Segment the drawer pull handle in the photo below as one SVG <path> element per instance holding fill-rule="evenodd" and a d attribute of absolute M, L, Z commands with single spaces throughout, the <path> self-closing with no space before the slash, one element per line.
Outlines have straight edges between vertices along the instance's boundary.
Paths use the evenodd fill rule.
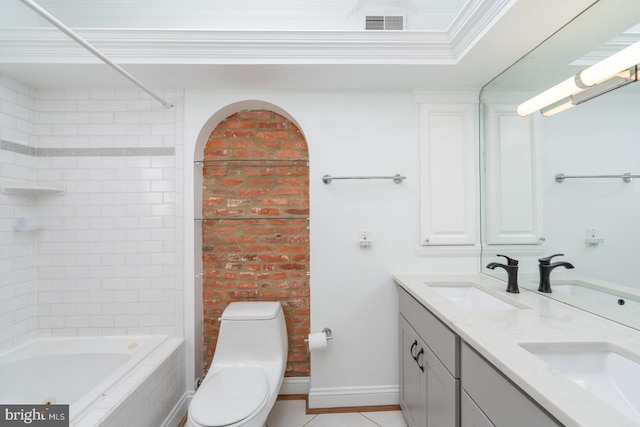
<path fill-rule="evenodd" d="M 424 358 L 424 350 L 422 347 L 416 356 L 415 359 L 415 360 L 418 365 L 418 366 L 422 372 L 424 372 L 424 368 L 423 364 L 419 361 L 421 354 Z"/>
<path fill-rule="evenodd" d="M 417 344 L 417 340 L 414 340 L 414 341 L 410 348 L 410 353 L 412 357 L 415 361 L 417 356 L 414 353 L 414 347 L 417 347 L 418 343 Z"/>

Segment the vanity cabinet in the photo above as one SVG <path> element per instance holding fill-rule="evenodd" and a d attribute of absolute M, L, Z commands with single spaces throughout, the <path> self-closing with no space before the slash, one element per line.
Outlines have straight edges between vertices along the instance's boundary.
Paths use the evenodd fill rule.
<path fill-rule="evenodd" d="M 459 363 L 458 358 L 459 338 L 406 292 L 400 288 L 400 313 L 399 318 L 400 340 L 400 406 L 409 427 L 459 427 Z"/>
<path fill-rule="evenodd" d="M 509 427 L 513 426 L 524 427 L 556 427 L 562 425 L 506 378 L 467 344 L 463 343 L 461 350 L 461 384 L 462 388 L 461 407 L 461 427 Z"/>

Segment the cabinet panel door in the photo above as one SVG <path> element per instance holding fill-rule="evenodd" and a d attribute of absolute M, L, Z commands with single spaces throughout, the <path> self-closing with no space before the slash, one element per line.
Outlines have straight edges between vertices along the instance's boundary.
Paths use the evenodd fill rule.
<path fill-rule="evenodd" d="M 539 244 L 543 243 L 542 228 L 542 186 L 541 167 L 539 157 L 539 116 L 533 115 L 526 119 L 515 114 L 515 105 L 489 105 L 486 112 L 487 134 L 485 145 L 486 187 L 486 207 L 487 213 L 486 232 L 488 244 Z"/>
<path fill-rule="evenodd" d="M 476 208 L 477 192 L 477 163 L 476 154 L 478 146 L 477 123 L 477 104 L 420 104 L 420 136 L 421 152 L 420 156 L 421 186 L 421 245 L 474 245 L 478 241 Z"/>
<path fill-rule="evenodd" d="M 459 411 L 459 380 L 453 378 L 449 372 L 433 353 L 425 345 L 424 352 L 424 368 L 426 372 L 427 392 L 426 427 L 458 427 Z M 418 357 L 418 362 L 422 365 L 422 360 Z"/>
<path fill-rule="evenodd" d="M 409 427 L 423 427 L 424 423 L 426 406 L 425 402 L 426 386 L 425 374 L 420 370 L 414 357 L 424 345 L 415 332 L 402 316 L 399 315 L 400 328 L 400 405 L 406 421 Z"/>

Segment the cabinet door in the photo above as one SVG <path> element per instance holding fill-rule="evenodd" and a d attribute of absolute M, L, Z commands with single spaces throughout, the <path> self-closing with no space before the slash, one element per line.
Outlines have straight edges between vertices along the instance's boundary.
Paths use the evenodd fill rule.
<path fill-rule="evenodd" d="M 418 362 L 420 366 L 424 366 L 426 374 L 427 391 L 426 427 L 455 427 L 459 425 L 458 421 L 459 417 L 459 383 L 457 379 L 454 379 L 444 366 L 426 345 L 424 348 L 424 365 L 420 357 L 418 357 Z"/>
<path fill-rule="evenodd" d="M 478 140 L 477 124 L 478 108 L 475 104 L 420 104 L 420 130 L 421 244 L 426 246 L 437 245 L 474 245 L 478 242 L 477 223 L 477 162 Z"/>
<path fill-rule="evenodd" d="M 543 236 L 542 181 L 539 151 L 539 118 L 535 114 L 525 119 L 515 114 L 515 105 L 487 105 L 485 149 L 486 183 L 485 193 L 487 217 L 486 226 L 487 244 L 540 244 L 544 241 Z"/>
<path fill-rule="evenodd" d="M 426 386 L 425 373 L 421 371 L 415 359 L 419 352 L 420 348 L 424 347 L 423 343 L 416 333 L 401 315 L 399 316 L 400 324 L 400 404 L 402 412 L 409 427 L 424 427 L 425 423 L 426 399 Z"/>

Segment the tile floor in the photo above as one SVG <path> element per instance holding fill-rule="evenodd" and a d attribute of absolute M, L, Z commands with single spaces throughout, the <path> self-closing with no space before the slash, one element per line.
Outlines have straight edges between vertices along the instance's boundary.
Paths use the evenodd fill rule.
<path fill-rule="evenodd" d="M 302 400 L 277 400 L 267 420 L 267 427 L 405 427 L 407 426 L 400 411 L 363 412 L 359 413 L 314 414 L 306 415 L 305 410 L 306 401 Z"/>

